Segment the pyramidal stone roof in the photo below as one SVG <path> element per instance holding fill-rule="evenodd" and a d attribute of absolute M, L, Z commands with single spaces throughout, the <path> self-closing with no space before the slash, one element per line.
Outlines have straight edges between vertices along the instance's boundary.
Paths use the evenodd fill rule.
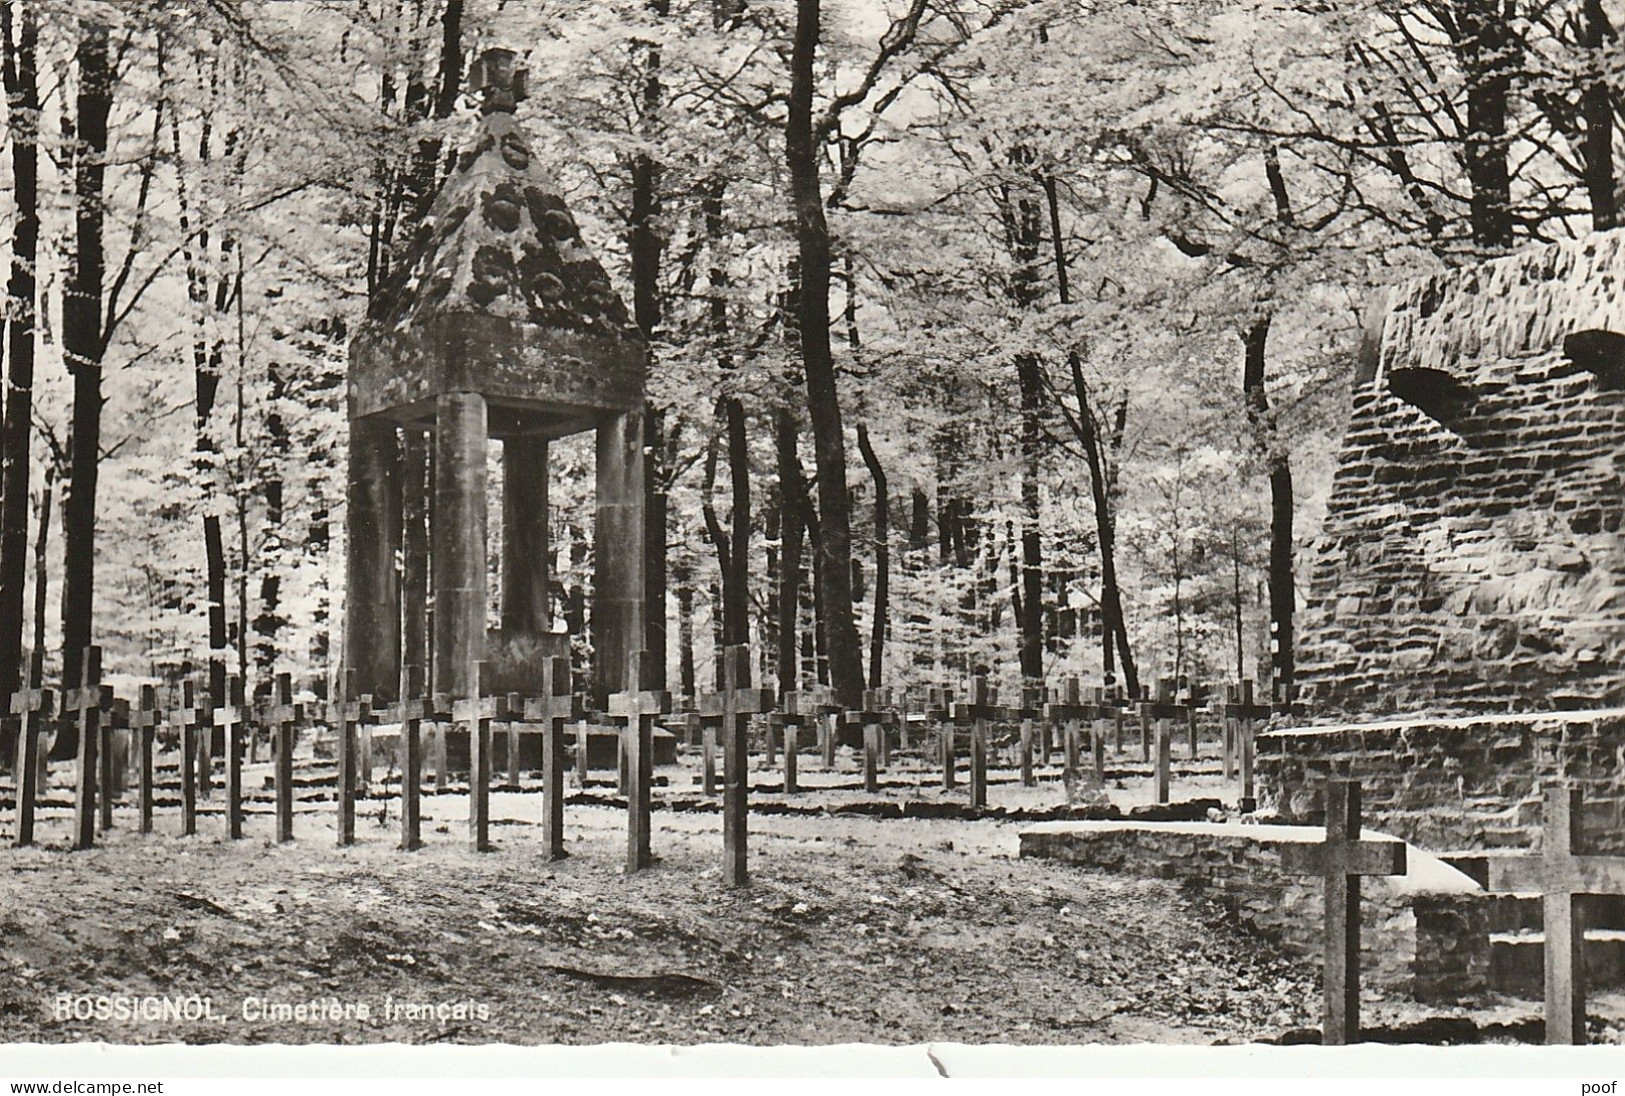
<path fill-rule="evenodd" d="M 578 227 L 558 189 L 540 165 L 519 122 L 511 112 L 497 110 L 480 115 L 471 141 L 464 147 L 404 259 L 386 289 L 380 324 L 392 328 L 430 327 L 443 316 L 477 314 L 600 339 L 642 341 L 598 259 L 585 246 Z"/>
<path fill-rule="evenodd" d="M 597 258 L 589 251 L 559 190 L 538 162 L 512 108 L 522 93 L 522 76 L 511 72 L 511 53 L 492 51 L 493 59 L 481 61 L 482 111 L 464 148 L 377 303 L 373 318 L 361 327 L 351 345 L 347 408 L 352 419 L 378 415 L 416 424 L 432 418 L 436 399 L 445 393 L 478 392 L 503 413 L 492 420 L 492 431 L 540 431 L 557 438 L 595 425 L 605 413 L 620 414 L 643 406 L 646 374 L 645 342 Z"/>

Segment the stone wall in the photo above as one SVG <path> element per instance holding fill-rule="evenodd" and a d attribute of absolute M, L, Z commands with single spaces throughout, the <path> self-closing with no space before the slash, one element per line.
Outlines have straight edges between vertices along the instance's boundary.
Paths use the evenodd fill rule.
<path fill-rule="evenodd" d="M 1256 737 L 1256 771 L 1261 807 L 1288 822 L 1307 822 L 1321 817 L 1323 787 L 1328 775 L 1360 781 L 1364 813 L 1371 827 L 1430 849 L 1455 851 L 1538 847 L 1541 818 L 1540 786 L 1560 778 L 1576 782 L 1585 792 L 1584 832 L 1593 852 L 1625 855 L 1625 709 L 1525 716 L 1507 715 L 1397 721 L 1357 725 L 1271 730 Z"/>
<path fill-rule="evenodd" d="M 1312 714 L 1461 713 L 1568 709 L 1625 703 L 1625 384 L 1595 372 L 1596 360 L 1569 361 L 1564 336 L 1597 328 L 1625 334 L 1625 233 L 1613 232 L 1523 253 L 1478 267 L 1421 279 L 1393 290 L 1379 330 L 1369 333 L 1321 538 L 1307 572 L 1307 594 L 1299 625 L 1299 683 Z"/>
<path fill-rule="evenodd" d="M 1228 911 L 1238 922 L 1309 964 L 1318 965 L 1323 953 L 1323 885 L 1319 879 L 1285 872 L 1280 848 L 1287 843 L 1322 839 L 1324 830 L 1292 826 L 1222 826 L 1194 823 L 1062 822 L 1036 825 L 1020 834 L 1020 856 L 1061 860 L 1122 873 L 1171 879 L 1196 889 Z M 1369 879 L 1362 883 L 1362 983 L 1367 991 L 1428 1001 L 1457 1000 L 1483 992 L 1489 971 L 1489 937 L 1483 895 L 1467 877 L 1415 849 L 1409 851 L 1410 874 L 1396 879 Z"/>

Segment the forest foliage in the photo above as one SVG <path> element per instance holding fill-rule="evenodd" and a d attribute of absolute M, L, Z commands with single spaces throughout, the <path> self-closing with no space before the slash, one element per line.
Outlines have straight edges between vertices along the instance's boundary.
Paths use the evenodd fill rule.
<path fill-rule="evenodd" d="M 77 673 L 77 646 L 95 640 L 117 673 L 159 679 L 212 665 L 261 687 L 284 669 L 325 692 L 342 648 L 346 344 L 401 255 L 476 104 L 464 74 L 485 47 L 518 50 L 532 93 L 518 111 L 650 342 L 650 402 L 661 413 L 656 468 L 668 501 L 668 677 L 677 691 L 709 686 L 719 643 L 751 642 L 769 679 L 905 686 L 954 683 L 983 666 L 1012 686 L 1022 678 L 1291 677 L 1292 613 L 1330 482 L 1364 314 L 1397 279 L 1615 225 L 1622 8 L 1601 0 L 445 0 L 1 0 L 6 95 L 0 233 L 7 278 L 0 562 L 0 675 Z M 591 446 L 554 446 L 555 621 L 581 636 L 591 572 Z"/>

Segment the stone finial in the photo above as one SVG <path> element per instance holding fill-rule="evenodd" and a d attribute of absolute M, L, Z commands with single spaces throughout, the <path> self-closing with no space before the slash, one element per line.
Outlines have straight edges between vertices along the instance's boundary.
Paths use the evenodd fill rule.
<path fill-rule="evenodd" d="M 518 103 L 529 97 L 526 87 L 526 70 L 517 67 L 517 55 L 513 50 L 502 48 L 491 48 L 482 52 L 470 70 L 468 84 L 479 95 L 482 113 L 513 113 Z"/>

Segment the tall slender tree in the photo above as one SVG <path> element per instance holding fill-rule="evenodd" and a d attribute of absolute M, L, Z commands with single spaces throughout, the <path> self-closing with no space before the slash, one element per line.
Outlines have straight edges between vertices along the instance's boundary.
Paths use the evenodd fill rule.
<path fill-rule="evenodd" d="M 91 642 L 94 612 L 97 489 L 100 464 L 103 361 L 106 345 L 102 316 L 105 263 L 103 233 L 105 220 L 104 191 L 108 145 L 108 124 L 115 83 L 110 69 L 107 27 L 89 18 L 82 23 L 76 55 L 77 97 L 74 151 L 76 251 L 63 302 L 62 351 L 75 386 L 63 509 L 64 585 L 62 599 L 63 678 L 67 681 L 79 681 L 83 649 Z"/>
<path fill-rule="evenodd" d="M 31 455 L 31 433 L 37 311 L 36 269 L 40 226 L 38 191 L 38 144 L 40 100 L 37 70 L 38 27 L 33 3 L 0 2 L 0 48 L 4 49 L 3 69 L 11 158 L 13 199 L 17 212 L 12 234 L 7 316 L 7 388 L 0 439 L 0 594 L 0 690 L 8 693 L 21 682 Z"/>

